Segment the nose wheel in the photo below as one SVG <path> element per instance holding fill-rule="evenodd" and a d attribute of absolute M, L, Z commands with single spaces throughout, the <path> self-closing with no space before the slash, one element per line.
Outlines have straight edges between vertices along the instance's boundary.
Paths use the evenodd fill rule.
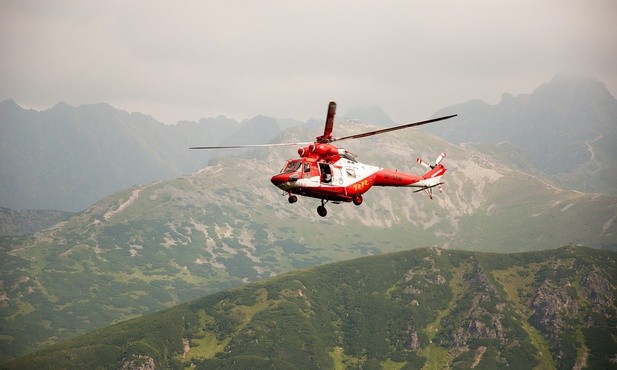
<path fill-rule="evenodd" d="M 288 198 L 288 202 L 292 204 L 296 202 L 297 202 L 298 199 L 296 195 L 290 195 Z"/>

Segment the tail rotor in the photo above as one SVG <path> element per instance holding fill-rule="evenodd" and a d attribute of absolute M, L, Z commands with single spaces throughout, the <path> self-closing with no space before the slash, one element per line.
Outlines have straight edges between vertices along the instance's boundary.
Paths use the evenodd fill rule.
<path fill-rule="evenodd" d="M 417 158 L 417 163 L 428 169 L 433 169 L 442 162 L 446 155 L 445 153 L 441 152 L 437 158 L 436 157 L 435 164 L 433 165 L 431 165 L 420 158 Z"/>
<path fill-rule="evenodd" d="M 433 200 L 433 193 L 432 191 L 434 187 L 438 188 L 440 193 L 443 193 L 443 189 L 441 185 L 444 183 L 440 179 L 445 171 L 445 167 L 441 166 L 440 170 L 434 171 L 440 164 L 446 156 L 446 153 L 441 152 L 434 162 L 436 163 L 432 165 L 426 162 L 422 158 L 417 158 L 417 163 L 429 170 L 422 178 L 426 177 L 424 186 L 416 191 L 424 191 L 429 198 Z"/>
<path fill-rule="evenodd" d="M 430 165 L 420 158 L 417 158 L 417 163 L 428 169 L 432 168 L 431 167 Z"/>

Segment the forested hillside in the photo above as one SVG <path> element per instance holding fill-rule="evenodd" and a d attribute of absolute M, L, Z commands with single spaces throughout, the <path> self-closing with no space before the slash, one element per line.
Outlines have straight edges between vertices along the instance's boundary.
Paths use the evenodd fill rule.
<path fill-rule="evenodd" d="M 512 254 L 477 253 L 430 248 L 364 258 L 291 273 L 230 291 L 220 292 L 162 312 L 125 322 L 46 348 L 7 364 L 5 368 L 134 368 L 138 366 L 205 369 L 212 368 L 348 368 L 443 369 L 496 368 L 533 369 L 611 368 L 617 366 L 617 253 L 578 247 L 566 247 L 549 251 Z"/>

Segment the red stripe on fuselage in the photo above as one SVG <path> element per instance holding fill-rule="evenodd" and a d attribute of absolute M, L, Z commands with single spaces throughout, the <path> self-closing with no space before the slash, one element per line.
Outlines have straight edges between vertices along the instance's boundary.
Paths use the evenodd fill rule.
<path fill-rule="evenodd" d="M 293 188 L 289 190 L 292 193 L 304 196 L 333 201 L 352 202 L 352 197 L 345 192 L 345 188 L 338 186 L 323 185 L 318 187 L 310 187 L 302 188 L 304 187 Z"/>

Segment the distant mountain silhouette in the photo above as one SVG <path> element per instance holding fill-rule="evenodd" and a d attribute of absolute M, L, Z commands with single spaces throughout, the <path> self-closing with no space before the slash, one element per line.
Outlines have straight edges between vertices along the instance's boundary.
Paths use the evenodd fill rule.
<path fill-rule="evenodd" d="M 352 120 L 356 120 L 360 122 L 373 124 L 387 126 L 394 125 L 395 123 L 381 107 L 376 105 L 370 106 L 357 106 L 350 109 L 344 116 L 346 118 Z"/>
<path fill-rule="evenodd" d="M 617 102 L 602 82 L 591 78 L 561 73 L 554 77 L 549 83 L 545 83 L 530 94 L 515 96 L 505 93 L 498 104 L 492 105 L 476 100 L 442 109 L 436 115 L 456 113 L 460 116 L 457 122 L 437 123 L 425 129 L 455 143 L 476 142 L 502 143 L 508 142 L 529 155 L 530 162 L 538 169 L 550 175 L 552 179 L 566 187 L 578 190 L 617 194 L 617 106 Z"/>
<path fill-rule="evenodd" d="M 215 145 L 221 142 L 236 143 L 249 135 L 251 139 L 260 142 L 267 142 L 280 132 L 275 119 L 258 125 L 251 121 L 241 123 L 223 116 L 205 119 L 196 122 L 182 122 L 172 126 L 162 124 L 151 117 L 138 113 L 129 114 L 106 104 L 84 105 L 76 108 L 62 102 L 42 112 L 23 109 L 10 99 L 0 103 L 0 155 L 3 159 L 0 168 L 0 205 L 15 209 L 55 209 L 67 211 L 81 211 L 102 198 L 132 185 L 176 177 L 203 167 L 207 164 L 214 153 L 188 151 L 189 147 L 195 145 Z"/>

